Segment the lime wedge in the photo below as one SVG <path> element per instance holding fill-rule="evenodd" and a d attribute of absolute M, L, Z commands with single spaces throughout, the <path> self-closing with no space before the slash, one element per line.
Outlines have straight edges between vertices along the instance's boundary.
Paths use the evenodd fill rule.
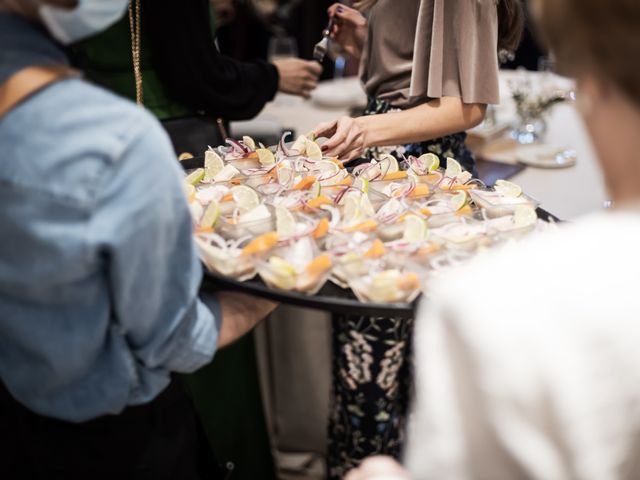
<path fill-rule="evenodd" d="M 395 173 L 399 171 L 399 165 L 397 159 L 393 156 L 389 154 L 381 154 L 379 161 L 380 167 L 382 172 L 386 172 L 385 174 Z"/>
<path fill-rule="evenodd" d="M 451 209 L 455 212 L 459 211 L 467 205 L 468 201 L 468 193 L 463 191 L 458 192 L 449 199 L 449 205 Z"/>
<path fill-rule="evenodd" d="M 220 214 L 220 208 L 218 202 L 212 201 L 206 208 L 202 217 L 200 221 L 200 226 L 207 228 L 213 228 L 217 222 L 219 218 Z"/>
<path fill-rule="evenodd" d="M 317 170 L 322 172 L 323 174 L 326 173 L 336 174 L 340 171 L 340 167 L 336 163 L 326 160 L 321 160 L 314 165 L 313 170 Z"/>
<path fill-rule="evenodd" d="M 440 167 L 440 160 L 438 156 L 432 153 L 426 153 L 419 157 L 419 159 L 427 169 L 428 172 L 432 172 L 436 170 Z"/>
<path fill-rule="evenodd" d="M 221 157 L 213 150 L 207 150 L 205 153 L 204 167 L 205 169 L 204 182 L 212 182 L 215 176 L 222 171 L 224 167 L 224 163 Z"/>
<path fill-rule="evenodd" d="M 405 225 L 403 237 L 403 240 L 409 242 L 418 242 L 423 241 L 427 239 L 428 229 L 426 220 L 416 215 L 407 215 L 405 218 Z"/>
<path fill-rule="evenodd" d="M 311 199 L 316 198 L 320 198 L 321 194 L 322 187 L 320 182 L 315 182 L 312 186 L 309 194 Z"/>
<path fill-rule="evenodd" d="M 194 185 L 200 182 L 201 182 L 205 175 L 205 171 L 204 168 L 198 168 L 192 172 L 184 178 L 184 183 L 187 184 Z"/>
<path fill-rule="evenodd" d="M 261 148 L 256 150 L 256 154 L 258 155 L 258 159 L 261 165 L 273 165 L 275 162 L 275 157 L 273 153 L 270 150 Z"/>
<path fill-rule="evenodd" d="M 276 229 L 279 239 L 288 238 L 296 234 L 296 221 L 293 215 L 289 210 L 284 207 L 280 205 L 276 207 Z"/>
<path fill-rule="evenodd" d="M 241 210 L 248 211 L 258 207 L 260 204 L 260 200 L 257 192 L 249 187 L 242 185 L 236 186 L 231 189 L 231 193 L 236 203 Z"/>
<path fill-rule="evenodd" d="M 304 137 L 306 141 L 306 157 L 312 160 L 318 161 L 322 160 L 323 155 L 320 146 L 315 142 Z"/>
<path fill-rule="evenodd" d="M 461 165 L 458 161 L 452 158 L 447 158 L 447 165 L 445 173 L 445 176 L 450 177 L 454 177 L 458 176 L 464 172 L 464 170 Z"/>
<path fill-rule="evenodd" d="M 360 199 L 360 210 L 362 214 L 362 215 L 372 217 L 375 215 L 375 210 L 367 194 L 363 194 Z"/>
<path fill-rule="evenodd" d="M 355 221 L 362 217 L 360 197 L 358 194 L 353 195 L 351 194 L 346 194 L 344 200 L 344 209 L 343 218 L 346 223 L 350 223 Z"/>
<path fill-rule="evenodd" d="M 295 150 L 298 154 L 299 155 L 305 155 L 306 151 L 306 148 L 308 140 L 305 136 L 299 136 L 293 144 L 291 148 L 291 150 Z"/>
<path fill-rule="evenodd" d="M 287 165 L 283 165 L 277 169 L 277 175 L 278 183 L 282 185 L 288 185 L 291 183 L 294 176 L 294 172 L 291 167 Z"/>
<path fill-rule="evenodd" d="M 358 177 L 355 181 L 353 185 L 353 186 L 361 191 L 366 195 L 369 191 L 369 180 L 363 177 Z"/>
<path fill-rule="evenodd" d="M 285 290 L 291 290 L 295 288 L 297 281 L 297 273 L 294 267 L 286 261 L 276 256 L 271 256 L 268 262 L 273 275 L 270 275 L 269 280 L 278 288 Z"/>
<path fill-rule="evenodd" d="M 516 198 L 522 195 L 523 192 L 521 187 L 514 183 L 504 180 L 497 180 L 494 187 L 495 191 L 507 197 L 512 198 Z"/>
<path fill-rule="evenodd" d="M 249 136 L 243 136 L 242 139 L 243 142 L 246 147 L 247 147 L 251 150 L 256 150 L 256 145 L 254 140 Z"/>

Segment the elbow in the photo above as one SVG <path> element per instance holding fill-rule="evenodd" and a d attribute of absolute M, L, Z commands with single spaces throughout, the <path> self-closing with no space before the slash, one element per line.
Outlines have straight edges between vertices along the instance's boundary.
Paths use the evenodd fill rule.
<path fill-rule="evenodd" d="M 486 114 L 487 108 L 487 104 L 465 104 L 464 109 L 464 114 L 463 114 L 465 126 L 465 130 L 471 129 L 479 125 L 484 119 Z"/>

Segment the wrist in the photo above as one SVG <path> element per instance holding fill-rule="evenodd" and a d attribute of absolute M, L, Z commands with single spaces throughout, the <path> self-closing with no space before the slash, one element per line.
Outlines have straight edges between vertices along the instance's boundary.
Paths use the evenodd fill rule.
<path fill-rule="evenodd" d="M 354 122 L 357 128 L 361 133 L 361 145 L 364 150 L 373 146 L 374 146 L 374 142 L 372 138 L 373 137 L 370 126 L 370 116 L 362 116 L 354 119 Z"/>

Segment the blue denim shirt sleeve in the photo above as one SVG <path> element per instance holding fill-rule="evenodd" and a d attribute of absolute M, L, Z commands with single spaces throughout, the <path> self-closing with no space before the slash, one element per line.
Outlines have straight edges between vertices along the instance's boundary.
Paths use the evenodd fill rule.
<path fill-rule="evenodd" d="M 198 298 L 202 272 L 192 237 L 191 219 L 182 188 L 182 175 L 165 132 L 146 111 L 76 79 L 60 82 L 35 95 L 0 120 L 0 144 L 3 148 L 0 175 L 0 300 L 0 378 L 16 399 L 40 414 L 71 421 L 83 421 L 150 401 L 169 383 L 171 371 L 190 372 L 209 362 L 216 348 L 221 313 L 216 298 Z"/>
<path fill-rule="evenodd" d="M 95 246 L 107 260 L 109 281 L 114 313 L 114 320 L 122 330 L 137 362 L 144 368 L 154 369 L 159 368 L 180 372 L 191 372 L 211 359 L 217 342 L 217 333 L 212 314 L 199 299 L 197 295 L 202 275 L 201 267 L 191 233 L 192 225 L 182 186 L 180 171 L 167 138 L 157 125 L 144 122 L 144 128 L 131 141 L 119 159 L 103 177 L 95 209 L 88 226 L 89 243 Z"/>

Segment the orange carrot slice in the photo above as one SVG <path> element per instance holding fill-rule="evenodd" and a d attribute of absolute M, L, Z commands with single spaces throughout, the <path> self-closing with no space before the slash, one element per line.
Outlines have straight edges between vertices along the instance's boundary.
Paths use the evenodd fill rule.
<path fill-rule="evenodd" d="M 422 215 L 427 216 L 427 217 L 432 215 L 432 213 L 428 208 L 424 207 L 425 208 L 421 208 L 419 211 Z"/>
<path fill-rule="evenodd" d="M 415 273 L 410 272 L 399 278 L 397 282 L 397 287 L 402 290 L 408 291 L 413 290 L 420 288 L 420 283 L 418 278 Z"/>
<path fill-rule="evenodd" d="M 312 262 L 307 265 L 305 269 L 305 273 L 314 276 L 319 276 L 325 274 L 332 266 L 332 262 L 330 256 L 325 254 L 317 257 Z"/>
<path fill-rule="evenodd" d="M 315 176 L 311 175 L 310 175 L 306 177 L 305 177 L 296 184 L 293 188 L 293 190 L 306 190 L 310 188 L 316 181 L 317 180 Z"/>
<path fill-rule="evenodd" d="M 404 179 L 408 177 L 408 173 L 405 171 L 399 171 L 397 172 L 389 173 L 382 179 L 385 181 L 390 181 L 395 180 Z"/>
<path fill-rule="evenodd" d="M 378 239 L 376 239 L 371 247 L 368 251 L 364 253 L 364 257 L 369 258 L 378 258 L 384 255 L 386 250 L 382 241 Z"/>
<path fill-rule="evenodd" d="M 329 220 L 326 218 L 322 218 L 324 219 L 321 219 L 318 225 L 314 231 L 313 230 L 312 236 L 313 238 L 318 239 L 323 237 L 326 236 L 329 231 Z"/>
<path fill-rule="evenodd" d="M 307 206 L 312 209 L 318 208 L 323 205 L 333 205 L 333 201 L 331 200 L 327 197 L 321 195 L 321 196 L 315 198 L 307 202 Z"/>
<path fill-rule="evenodd" d="M 266 252 L 272 248 L 276 245 L 278 241 L 278 237 L 276 232 L 271 232 L 262 235 L 254 239 L 247 245 L 243 248 L 241 254 L 245 256 L 253 255 Z"/>
<path fill-rule="evenodd" d="M 343 228 L 343 231 L 347 233 L 352 233 L 357 231 L 362 232 L 369 232 L 373 231 L 377 228 L 378 224 L 375 220 L 366 220 L 355 225 L 349 227 Z"/>
<path fill-rule="evenodd" d="M 428 196 L 430 191 L 428 186 L 424 184 L 418 184 L 414 187 L 416 188 L 411 192 L 410 197 L 423 197 Z"/>

